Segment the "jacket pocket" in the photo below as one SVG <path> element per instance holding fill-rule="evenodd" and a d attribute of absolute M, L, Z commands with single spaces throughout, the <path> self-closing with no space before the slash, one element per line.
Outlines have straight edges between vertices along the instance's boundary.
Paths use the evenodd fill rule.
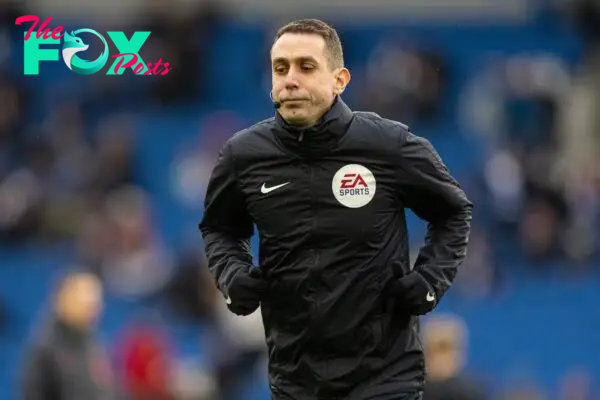
<path fill-rule="evenodd" d="M 377 351 L 383 355 L 387 354 L 392 343 L 393 339 L 391 332 L 391 325 L 393 318 L 393 299 L 387 298 L 380 298 L 380 309 L 375 316 L 373 332 L 374 339 L 376 342 Z"/>
<path fill-rule="evenodd" d="M 383 314 L 378 313 L 374 317 L 371 323 L 371 329 L 372 337 L 375 347 L 378 348 L 380 347 L 384 338 L 384 318 Z"/>

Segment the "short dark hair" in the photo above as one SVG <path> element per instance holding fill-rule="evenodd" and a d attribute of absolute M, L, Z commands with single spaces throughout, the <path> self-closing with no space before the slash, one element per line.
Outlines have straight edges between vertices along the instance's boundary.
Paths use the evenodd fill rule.
<path fill-rule="evenodd" d="M 280 28 L 275 36 L 274 43 L 286 33 L 305 34 L 312 34 L 320 36 L 324 39 L 329 65 L 331 69 L 344 67 L 344 59 L 341 41 L 336 30 L 330 25 L 323 21 L 315 19 L 303 19 L 293 21 Z"/>

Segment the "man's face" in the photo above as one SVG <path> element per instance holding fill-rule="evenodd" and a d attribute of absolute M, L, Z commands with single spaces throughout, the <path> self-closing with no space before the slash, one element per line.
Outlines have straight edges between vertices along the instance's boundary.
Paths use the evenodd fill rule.
<path fill-rule="evenodd" d="M 95 276 L 85 273 L 79 273 L 69 277 L 60 294 L 61 306 L 61 310 L 70 323 L 86 329 L 95 323 L 100 314 L 102 307 L 102 287 L 100 282 Z"/>
<path fill-rule="evenodd" d="M 310 126 L 318 121 L 331 105 L 336 94 L 341 93 L 350 77 L 344 82 L 344 78 L 347 70 L 341 68 L 333 70 L 329 67 L 325 42 L 321 36 L 314 34 L 304 34 L 286 33 L 277 40 L 271 50 L 272 76 L 272 92 L 273 100 L 282 104 L 278 111 L 285 120 L 292 125 L 301 126 Z"/>
<path fill-rule="evenodd" d="M 92 275 L 82 279 L 78 286 L 76 297 L 80 302 L 82 320 L 90 324 L 94 323 L 99 317 L 102 307 L 102 288 L 99 280 Z"/>

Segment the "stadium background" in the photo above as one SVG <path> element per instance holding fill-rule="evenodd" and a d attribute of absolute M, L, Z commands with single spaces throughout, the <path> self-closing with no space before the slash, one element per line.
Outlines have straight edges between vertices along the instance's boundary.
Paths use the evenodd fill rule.
<path fill-rule="evenodd" d="M 233 364 L 241 366 L 244 352 L 260 351 L 261 331 L 255 320 L 229 320 L 205 275 L 196 271 L 204 263 L 197 225 L 202 213 L 202 193 L 218 148 L 235 130 L 274 114 L 268 97 L 270 81 L 268 51 L 275 28 L 297 17 L 325 18 L 339 30 L 353 79 L 344 98 L 354 109 L 370 110 L 410 124 L 415 132 L 431 140 L 475 203 L 475 221 L 468 259 L 456 284 L 435 314 L 451 313 L 468 327 L 468 362 L 465 373 L 476 377 L 489 389 L 490 397 L 580 400 L 596 398 L 600 382 L 600 279 L 597 248 L 600 184 L 598 167 L 600 72 L 598 57 L 599 3 L 593 0 L 536 1 L 448 0 L 336 0 L 325 6 L 319 1 L 228 0 L 224 1 L 143 0 L 111 1 L 2 0 L 0 10 L 0 399 L 14 398 L 24 344 L 47 305 L 52 282 L 58 272 L 78 267 L 94 268 L 106 282 L 106 298 L 100 333 L 120 377 L 128 372 L 123 363 L 127 333 L 139 325 L 147 335 L 159 332 L 165 346 L 163 371 L 179 391 L 212 397 L 215 372 Z M 105 76 L 106 68 L 91 76 L 77 76 L 60 62 L 41 62 L 39 76 L 23 75 L 23 30 L 13 22 L 26 13 L 53 18 L 50 28 L 113 30 L 153 32 L 140 53 L 146 62 L 168 61 L 173 68 L 166 76 L 136 77 L 129 70 L 120 76 Z M 254 367 L 240 367 L 247 375 L 237 387 L 241 399 L 267 399 L 263 362 Z M 415 251 L 423 236 L 425 225 L 411 215 L 410 224 Z M 90 47 L 88 59 L 98 57 Z"/>

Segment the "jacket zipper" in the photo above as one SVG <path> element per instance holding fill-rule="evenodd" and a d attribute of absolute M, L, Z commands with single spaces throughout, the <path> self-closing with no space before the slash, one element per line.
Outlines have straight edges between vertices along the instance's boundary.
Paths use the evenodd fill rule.
<path fill-rule="evenodd" d="M 313 188 L 311 192 L 312 225 L 313 233 L 316 233 L 318 228 L 318 219 L 316 203 L 315 176 L 315 167 L 310 163 L 310 177 Z M 321 306 L 319 298 L 323 287 L 320 281 L 316 278 L 315 283 L 315 296 L 317 297 L 313 304 L 313 314 L 317 320 L 317 323 L 321 323 L 320 310 Z M 318 277 L 321 275 L 319 269 L 320 251 L 317 245 L 316 248 L 312 247 L 313 270 L 311 275 Z M 328 360 L 323 360 L 324 375 L 327 375 L 328 371 Z M 319 348 L 319 352 L 323 354 L 323 350 Z M 317 347 L 321 347 L 320 343 Z"/>
<path fill-rule="evenodd" d="M 313 233 L 316 232 L 317 226 L 316 216 L 315 197 L 314 183 L 315 181 L 315 171 L 313 165 L 309 163 L 310 173 L 310 178 L 311 186 L 313 186 L 313 190 L 311 190 L 310 206 L 312 213 L 312 229 Z M 318 267 L 318 251 L 313 248 L 311 251 L 311 256 L 313 259 L 313 269 L 310 275 L 312 281 L 312 276 L 316 276 L 316 270 Z M 317 300 L 313 304 L 313 309 L 314 315 L 318 315 L 319 305 Z M 320 290 L 318 284 L 315 288 L 316 296 Z"/>

